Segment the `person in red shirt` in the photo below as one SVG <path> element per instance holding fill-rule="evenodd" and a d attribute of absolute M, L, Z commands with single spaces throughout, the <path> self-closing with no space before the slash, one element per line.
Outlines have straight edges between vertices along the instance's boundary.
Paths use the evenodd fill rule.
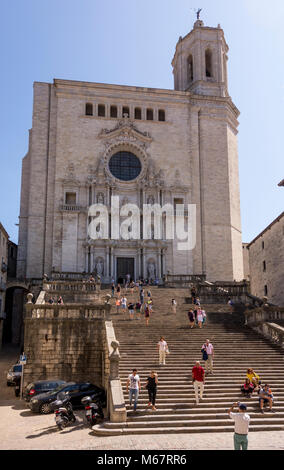
<path fill-rule="evenodd" d="M 205 372 L 203 367 L 201 367 L 200 362 L 196 360 L 196 363 L 192 370 L 192 379 L 195 393 L 196 405 L 200 404 L 199 403 L 199 388 L 200 390 L 200 401 L 201 399 L 202 401 L 205 382 Z"/>

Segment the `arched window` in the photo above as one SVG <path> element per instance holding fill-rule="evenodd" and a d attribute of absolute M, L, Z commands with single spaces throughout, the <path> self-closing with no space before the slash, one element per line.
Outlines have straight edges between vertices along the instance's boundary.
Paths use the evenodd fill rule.
<path fill-rule="evenodd" d="M 205 59 L 206 73 L 206 77 L 209 78 L 213 77 L 212 68 L 212 53 L 210 49 L 207 49 L 205 52 Z"/>
<path fill-rule="evenodd" d="M 86 103 L 85 110 L 85 115 L 89 116 L 93 116 L 93 105 L 90 103 Z"/>
<path fill-rule="evenodd" d="M 190 54 L 187 60 L 187 70 L 188 74 L 187 79 L 188 83 L 191 83 L 193 80 L 193 58 L 191 54 Z"/>
<path fill-rule="evenodd" d="M 158 114 L 159 118 L 159 121 L 165 121 L 165 111 L 163 110 L 159 110 Z"/>
<path fill-rule="evenodd" d="M 129 107 L 125 106 L 124 105 L 123 110 L 122 114 L 124 118 L 127 113 L 127 117 L 130 117 L 130 114 Z"/>
<path fill-rule="evenodd" d="M 98 107 L 98 116 L 101 117 L 105 117 L 105 105 L 99 104 Z"/>
<path fill-rule="evenodd" d="M 118 113 L 117 108 L 117 106 L 111 106 L 110 111 L 110 117 L 113 118 L 117 118 Z"/>
<path fill-rule="evenodd" d="M 135 108 L 135 119 L 140 120 L 142 119 L 142 115 L 141 108 Z"/>
<path fill-rule="evenodd" d="M 153 113 L 153 109 L 147 109 L 147 120 L 153 120 L 154 118 Z"/>

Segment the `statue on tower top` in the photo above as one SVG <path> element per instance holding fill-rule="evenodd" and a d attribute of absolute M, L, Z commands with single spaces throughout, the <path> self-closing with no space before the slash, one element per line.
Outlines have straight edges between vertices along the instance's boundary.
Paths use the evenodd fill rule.
<path fill-rule="evenodd" d="M 202 8 L 199 8 L 196 13 L 197 17 L 197 20 L 201 19 L 200 18 L 200 14 L 202 10 Z"/>

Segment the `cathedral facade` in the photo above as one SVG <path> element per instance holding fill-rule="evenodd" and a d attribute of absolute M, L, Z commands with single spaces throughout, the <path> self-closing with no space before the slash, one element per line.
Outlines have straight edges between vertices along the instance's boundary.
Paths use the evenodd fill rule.
<path fill-rule="evenodd" d="M 228 94 L 227 63 L 228 48 L 221 27 L 206 27 L 201 20 L 197 20 L 192 31 L 178 42 L 173 60 L 174 90 L 113 85 L 55 79 L 53 84 L 34 82 L 33 124 L 30 133 L 28 154 L 23 159 L 17 276 L 24 278 L 42 278 L 43 274 L 97 272 L 105 283 L 113 279 L 122 281 L 128 273 L 135 279 L 142 277 L 160 279 L 166 274 L 206 274 L 208 280 L 243 280 L 242 236 L 241 231 L 238 165 L 237 129 L 239 112 Z M 125 239 L 113 237 L 111 220 L 112 212 L 111 205 L 114 196 L 119 196 L 119 207 L 130 204 L 141 209 L 141 228 L 143 224 L 143 204 L 172 205 L 175 216 L 181 204 L 185 207 L 185 226 L 192 223 L 188 205 L 196 207 L 195 246 L 189 250 L 179 250 L 177 238 L 168 239 L 165 232 L 165 216 L 162 217 L 162 236 L 157 238 L 152 226 L 148 237 L 131 237 Z M 90 237 L 88 228 L 91 220 L 89 209 L 93 204 L 100 204 L 107 208 L 110 222 L 107 236 L 94 239 Z"/>

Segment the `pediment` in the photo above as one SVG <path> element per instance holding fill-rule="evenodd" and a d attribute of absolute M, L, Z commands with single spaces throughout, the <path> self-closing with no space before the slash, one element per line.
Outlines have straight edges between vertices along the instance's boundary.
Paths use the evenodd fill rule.
<path fill-rule="evenodd" d="M 119 121 L 116 127 L 112 129 L 104 129 L 99 133 L 99 138 L 104 139 L 110 141 L 139 143 L 140 142 L 144 144 L 148 144 L 148 145 L 152 142 L 152 138 L 148 132 L 142 132 L 136 128 L 131 120 L 124 118 L 123 120 Z"/>

